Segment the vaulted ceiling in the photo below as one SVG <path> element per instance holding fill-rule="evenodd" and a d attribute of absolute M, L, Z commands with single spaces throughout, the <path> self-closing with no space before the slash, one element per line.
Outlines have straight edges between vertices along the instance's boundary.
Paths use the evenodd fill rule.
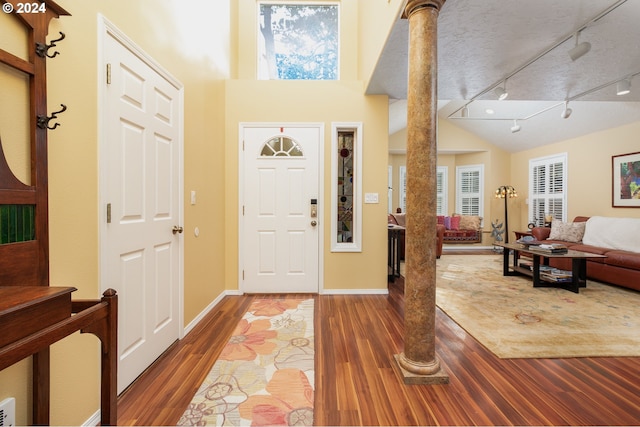
<path fill-rule="evenodd" d="M 438 101 L 440 117 L 510 152 L 515 152 L 576 137 L 640 120 L 640 0 L 447 0 L 440 13 L 438 24 Z M 406 108 L 408 53 L 408 20 L 399 19 L 392 30 L 367 90 L 367 94 L 387 94 L 390 98 L 390 134 L 406 127 Z M 578 43 L 587 42 L 592 46 L 588 52 L 574 61 L 568 53 L 575 45 L 578 32 Z M 631 94 L 616 96 L 616 82 L 624 79 L 631 80 Z M 498 101 L 493 89 L 505 84 L 509 95 L 504 101 Z M 566 120 L 561 117 L 567 99 L 572 113 Z M 469 112 L 465 119 L 460 115 L 465 104 Z M 513 134 L 514 118 L 521 129 Z"/>

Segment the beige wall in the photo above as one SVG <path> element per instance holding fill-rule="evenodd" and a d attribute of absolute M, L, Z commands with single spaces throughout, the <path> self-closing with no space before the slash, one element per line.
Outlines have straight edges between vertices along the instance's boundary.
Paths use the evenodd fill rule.
<path fill-rule="evenodd" d="M 56 48 L 62 54 L 47 60 L 49 110 L 54 111 L 61 102 L 69 108 L 59 119 L 61 126 L 49 135 L 51 285 L 76 286 L 75 298 L 96 298 L 100 296 L 98 212 L 99 205 L 98 110 L 97 70 L 98 58 L 98 12 L 102 14 L 180 81 L 184 84 L 185 112 L 184 141 L 185 242 L 184 321 L 186 325 L 225 289 L 224 214 L 224 81 L 229 75 L 230 23 L 229 16 L 230 0 L 212 2 L 195 0 L 188 3 L 166 0 L 139 0 L 132 2 L 58 0 L 58 4 L 73 15 L 52 21 L 49 33 L 51 39 L 63 30 L 67 37 Z M 52 346 L 52 424 L 78 425 L 87 421 L 99 407 L 99 347 L 96 337 L 76 334 Z M 13 395 L 17 400 L 17 424 L 28 424 L 30 417 L 30 360 L 26 360 L 0 372 L 0 400 Z M 197 190 L 198 204 L 192 207 L 188 202 L 189 190 Z M 6 123 L 0 130 L 5 145 L 11 145 L 8 132 L 5 140 Z M 4 39 L 7 26 L 0 26 L 0 39 Z M 202 231 L 196 239 L 192 231 L 196 225 Z"/>
<path fill-rule="evenodd" d="M 527 206 L 525 202 L 528 191 L 528 163 L 530 159 L 563 153 L 567 153 L 568 160 L 568 177 L 567 190 L 568 194 L 567 215 L 569 221 L 578 216 L 640 217 L 640 208 L 612 208 L 612 156 L 640 151 L 637 136 L 640 132 L 640 121 L 624 126 L 599 132 L 511 155 L 513 181 L 521 196 L 518 200 L 520 210 L 519 214 L 521 224 L 527 224 Z"/>
<path fill-rule="evenodd" d="M 324 196 L 319 202 L 322 215 L 320 219 L 324 225 L 324 287 L 326 291 L 347 289 L 386 290 L 386 219 L 387 122 L 378 118 L 386 116 L 387 106 L 387 96 L 365 97 L 361 94 L 361 82 L 316 82 L 248 81 L 228 81 L 227 86 L 227 103 L 226 198 L 227 202 L 225 223 L 230 231 L 226 235 L 227 258 L 226 282 L 229 289 L 238 289 L 238 134 L 239 122 L 320 122 L 324 124 L 324 170 L 320 173 L 324 182 Z M 363 248 L 361 253 L 330 253 L 330 223 L 331 122 L 363 122 L 363 192 L 379 193 L 379 204 L 363 204 Z"/>

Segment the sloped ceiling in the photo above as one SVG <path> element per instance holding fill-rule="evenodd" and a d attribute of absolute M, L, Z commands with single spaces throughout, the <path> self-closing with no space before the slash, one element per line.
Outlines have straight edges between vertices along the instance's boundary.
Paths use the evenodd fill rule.
<path fill-rule="evenodd" d="M 640 0 L 448 0 L 444 5 L 438 20 L 438 104 L 440 117 L 510 152 L 515 152 L 576 137 L 640 120 Z M 407 66 L 408 62 L 408 21 L 400 19 L 394 26 L 367 90 L 367 94 L 387 94 L 390 98 L 390 134 L 406 126 Z M 579 42 L 590 42 L 591 50 L 573 62 L 568 53 L 576 44 L 575 34 L 579 31 Z M 632 88 L 630 95 L 616 96 L 616 81 L 627 78 L 631 80 Z M 509 96 L 505 101 L 497 101 L 494 88 L 502 85 L 505 80 Z M 561 118 L 565 99 L 573 112 L 568 119 Z M 467 104 L 469 110 L 468 118 L 462 118 L 460 109 Z M 521 127 L 520 132 L 512 133 L 514 118 Z"/>

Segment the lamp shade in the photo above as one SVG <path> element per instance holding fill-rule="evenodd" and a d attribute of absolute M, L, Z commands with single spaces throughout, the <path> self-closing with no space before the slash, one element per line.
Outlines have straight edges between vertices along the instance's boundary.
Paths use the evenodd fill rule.
<path fill-rule="evenodd" d="M 500 86 L 495 89 L 495 91 L 494 91 L 498 99 L 499 100 L 503 100 L 507 98 L 508 97 L 508 93 L 505 88 L 504 88 Z"/>
<path fill-rule="evenodd" d="M 588 42 L 582 42 L 577 44 L 570 50 L 569 51 L 569 55 L 573 62 L 574 61 L 575 61 L 590 51 L 592 45 Z"/>
<path fill-rule="evenodd" d="M 624 79 L 626 80 L 622 80 L 617 83 L 617 95 L 621 96 L 630 93 L 631 89 L 631 83 L 629 79 Z"/>

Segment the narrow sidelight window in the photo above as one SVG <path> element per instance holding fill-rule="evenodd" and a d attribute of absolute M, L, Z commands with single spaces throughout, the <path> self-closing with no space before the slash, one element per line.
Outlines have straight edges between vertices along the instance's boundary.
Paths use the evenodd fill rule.
<path fill-rule="evenodd" d="M 361 194 L 362 182 L 362 124 L 351 124 L 347 123 L 337 124 L 333 123 L 332 128 L 332 221 L 331 225 L 332 233 L 332 252 L 360 252 L 362 248 L 362 199 Z"/>

